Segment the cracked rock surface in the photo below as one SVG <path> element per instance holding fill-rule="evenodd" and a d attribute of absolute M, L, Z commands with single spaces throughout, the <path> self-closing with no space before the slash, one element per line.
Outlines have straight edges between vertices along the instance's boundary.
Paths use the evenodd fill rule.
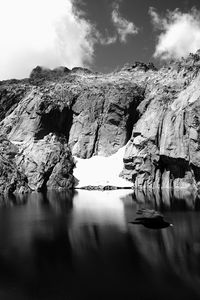
<path fill-rule="evenodd" d="M 174 190 L 185 188 L 198 188 L 200 180 L 200 149 L 199 145 L 200 115 L 200 91 L 199 87 L 200 79 L 200 58 L 199 53 L 190 55 L 185 59 L 172 63 L 167 67 L 163 68 L 148 79 L 147 86 L 145 93 L 145 98 L 138 108 L 141 113 L 140 118 L 134 127 L 131 138 L 127 145 L 124 160 L 124 164 L 123 177 L 133 180 L 135 187 L 143 190 L 155 188 L 173 188 Z"/>
<path fill-rule="evenodd" d="M 131 135 L 134 123 L 139 117 L 137 107 L 143 99 L 144 90 L 143 86 L 131 81 L 129 71 L 118 72 L 107 75 L 97 74 L 82 68 L 75 68 L 71 70 L 64 68 L 58 68 L 54 71 L 38 67 L 33 70 L 29 79 L 5 81 L 0 82 L 0 117 L 0 134 L 5 137 L 17 150 L 16 154 L 13 158 L 18 170 L 26 179 L 29 190 L 59 189 L 73 188 L 76 180 L 73 176 L 74 161 L 72 155 L 82 158 L 89 158 L 95 155 L 101 155 L 108 156 L 114 153 L 127 143 Z"/>
<path fill-rule="evenodd" d="M 127 144 L 124 159 L 124 167 L 120 175 L 132 182 L 136 187 L 145 190 L 155 188 L 195 188 L 199 186 L 200 177 L 200 57 L 199 52 L 179 61 L 175 61 L 158 70 L 151 64 L 146 65 L 141 63 L 128 64 L 109 74 L 95 73 L 83 68 L 75 68 L 70 70 L 62 66 L 53 70 L 36 67 L 31 73 L 30 78 L 21 80 L 10 80 L 0 82 L 0 131 L 1 143 L 0 154 L 2 158 L 1 193 L 8 190 L 12 192 L 26 190 L 60 189 L 73 188 L 75 181 L 73 175 L 74 161 L 72 155 L 81 158 L 90 158 L 95 155 L 109 156 L 115 153 L 123 146 Z M 6 158 L 11 170 L 9 174 L 13 179 L 11 188 L 5 182 Z M 10 157 L 8 148 L 15 149 Z M 4 147 L 5 142 L 9 143 L 10 147 Z"/>

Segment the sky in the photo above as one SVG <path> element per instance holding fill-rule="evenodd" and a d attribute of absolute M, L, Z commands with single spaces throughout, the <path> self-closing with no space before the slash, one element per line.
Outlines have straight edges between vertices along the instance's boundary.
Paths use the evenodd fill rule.
<path fill-rule="evenodd" d="M 94 71 L 107 73 L 125 64 L 140 61 L 147 63 L 151 61 L 157 66 L 161 66 L 169 60 L 184 57 L 191 53 L 195 53 L 200 47 L 200 4 L 199 0 L 96 0 L 0 0 L 0 80 L 15 78 L 23 78 L 28 77 L 32 69 L 38 65 L 50 68 L 54 68 L 61 65 L 71 68 L 78 66 L 89 68 Z"/>

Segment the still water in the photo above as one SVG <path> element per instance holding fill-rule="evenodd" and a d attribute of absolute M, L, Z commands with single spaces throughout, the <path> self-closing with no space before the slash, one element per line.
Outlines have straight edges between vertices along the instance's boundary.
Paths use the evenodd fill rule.
<path fill-rule="evenodd" d="M 69 300 L 90 299 L 134 299 L 138 300 L 149 299 L 200 299 L 200 218 L 199 201 L 195 194 L 179 194 L 171 196 L 167 191 L 160 195 L 150 194 L 145 196 L 142 192 L 133 193 L 127 190 L 117 191 L 80 191 L 73 194 L 67 192 L 59 193 L 53 192 L 45 194 L 35 193 L 15 198 L 1 199 L 0 216 L 0 300 L 65 299 Z M 175 226 L 157 230 L 148 229 L 141 225 L 134 225 L 129 223 L 136 217 L 136 211 L 141 208 L 152 208 L 162 211 L 166 219 Z"/>

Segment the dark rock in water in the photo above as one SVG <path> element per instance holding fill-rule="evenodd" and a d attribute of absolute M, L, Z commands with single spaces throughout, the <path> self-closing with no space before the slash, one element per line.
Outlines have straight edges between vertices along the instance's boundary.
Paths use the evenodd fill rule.
<path fill-rule="evenodd" d="M 141 215 L 142 215 L 143 218 L 153 218 L 162 217 L 163 219 L 163 215 L 159 212 L 152 209 L 140 209 L 135 213 Z"/>
<path fill-rule="evenodd" d="M 120 187 L 108 185 L 103 186 L 101 185 L 96 186 L 88 185 L 90 186 L 85 186 L 80 188 L 80 189 L 89 190 L 100 190 L 102 191 L 106 190 L 110 190 L 125 189 L 132 189 L 130 188 L 124 187 Z"/>
<path fill-rule="evenodd" d="M 20 174 L 25 174 L 27 182 L 31 189 L 55 188 L 56 189 L 73 187 L 74 181 L 72 173 L 74 165 L 72 155 L 82 158 L 89 158 L 95 155 L 109 156 L 127 144 L 124 159 L 124 167 L 120 175 L 133 182 L 136 189 L 144 190 L 165 188 L 182 189 L 196 189 L 200 184 L 200 146 L 199 142 L 200 122 L 200 92 L 199 88 L 200 74 L 200 57 L 198 52 L 178 61 L 173 62 L 158 70 L 151 64 L 146 65 L 139 62 L 127 65 L 115 72 L 108 74 L 99 74 L 83 68 L 75 68 L 70 70 L 65 67 L 59 67 L 53 70 L 37 67 L 32 72 L 29 79 L 4 81 L 0 82 L 0 133 L 13 145 L 17 148 L 18 153 L 12 160 Z"/>
<path fill-rule="evenodd" d="M 132 222 L 129 223 L 132 224 L 142 225 L 148 228 L 153 229 L 159 229 L 166 228 L 174 225 L 164 220 L 164 216 L 158 212 L 153 210 L 147 210 L 143 209 L 136 212 L 142 216 L 137 218 Z"/>
<path fill-rule="evenodd" d="M 170 226 L 174 226 L 168 222 L 167 222 L 161 218 L 154 218 L 156 219 L 148 218 L 138 218 L 133 222 L 129 222 L 132 224 L 142 225 L 147 228 L 152 229 L 161 229 L 166 228 Z"/>

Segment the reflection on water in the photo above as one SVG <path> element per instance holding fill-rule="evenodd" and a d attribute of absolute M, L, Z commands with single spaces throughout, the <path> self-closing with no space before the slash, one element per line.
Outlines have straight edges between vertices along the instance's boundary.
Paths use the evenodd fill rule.
<path fill-rule="evenodd" d="M 73 218 L 75 222 L 76 227 L 85 224 L 88 226 L 93 224 L 100 225 L 107 225 L 115 226 L 121 228 L 125 228 L 124 206 L 121 200 L 120 196 L 124 195 L 124 191 L 105 191 L 101 193 L 94 191 L 88 191 L 82 190 L 80 198 L 80 194 L 75 195 L 73 202 Z"/>
<path fill-rule="evenodd" d="M 139 190 L 135 191 L 135 197 L 137 202 L 142 204 L 144 203 L 145 205 L 149 204 L 151 208 L 152 207 L 159 209 L 168 209 L 172 210 L 177 209 L 196 210 L 200 208 L 199 204 L 200 202 L 199 196 L 196 191 L 192 190 L 177 189 L 177 190 L 162 189 L 162 191 L 156 190 L 147 190 L 146 194 L 143 191 Z"/>
<path fill-rule="evenodd" d="M 4 300 L 55 299 L 108 299 L 112 298 L 129 299 L 199 299 L 200 295 L 200 214 L 198 197 L 193 193 L 176 192 L 172 194 L 164 189 L 161 194 L 155 191 L 145 194 L 139 191 L 134 194 L 126 190 L 117 191 L 81 191 L 73 193 L 67 192 L 52 192 L 45 195 L 38 193 L 9 198 L 0 199 L 1 206 L 0 211 L 0 299 Z M 151 230 L 140 225 L 130 224 L 136 217 L 136 211 L 141 208 L 155 208 L 162 211 L 168 221 L 173 223 L 175 227 L 170 227 L 160 230 Z"/>

